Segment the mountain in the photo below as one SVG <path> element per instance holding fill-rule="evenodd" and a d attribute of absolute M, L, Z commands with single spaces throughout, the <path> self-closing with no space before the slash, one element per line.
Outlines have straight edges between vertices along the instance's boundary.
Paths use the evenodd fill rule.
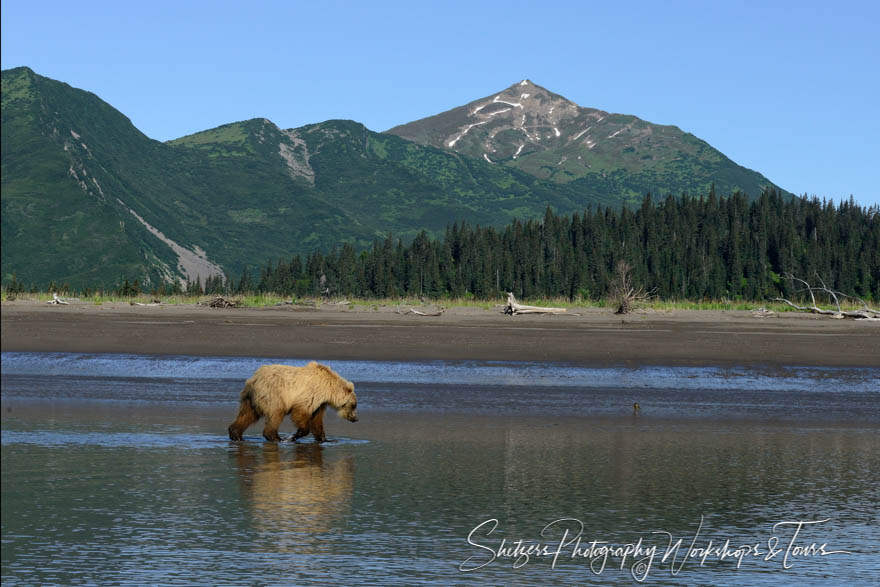
<path fill-rule="evenodd" d="M 233 263 L 238 254 L 264 256 L 286 252 L 274 242 L 264 243 L 229 215 L 242 208 L 271 206 L 276 217 L 283 221 L 281 196 L 298 200 L 290 209 L 328 209 L 301 188 L 302 198 L 297 198 L 297 186 L 282 173 L 283 167 L 255 157 L 247 161 L 220 161 L 150 139 L 135 128 L 129 119 L 92 94 L 35 74 L 25 67 L 2 72 L 2 258 L 4 282 L 14 271 L 21 282 L 44 284 L 50 280 L 77 286 L 111 286 L 126 278 L 156 284 L 180 278 L 202 279 L 223 273 L 221 266 Z M 301 215 L 290 212 L 290 220 L 295 222 Z"/>
<path fill-rule="evenodd" d="M 540 218 L 548 206 L 563 214 L 595 205 L 616 207 L 640 199 L 649 191 L 656 194 L 705 193 L 713 181 L 719 194 L 740 189 L 753 196 L 770 183 L 762 175 L 738 166 L 700 140 L 673 127 L 653 125 L 635 118 L 583 108 L 528 81 L 448 112 L 377 134 L 355 121 L 333 120 L 286 130 L 263 118 L 231 123 L 164 143 L 146 137 L 122 114 L 97 96 L 22 68 L 2 71 L 2 281 L 7 284 L 13 277 L 26 284 L 68 283 L 74 287 L 110 287 L 135 278 L 148 286 L 239 273 L 246 267 L 349 243 L 360 250 L 389 233 L 408 240 L 423 230 L 436 237 L 454 222 L 501 226 L 514 219 Z"/>
<path fill-rule="evenodd" d="M 21 278 L 37 281 L 43 286 L 47 280 L 89 282 L 107 275 L 119 276 L 142 275 L 151 270 L 173 266 L 174 256 L 160 247 L 151 247 L 154 237 L 129 214 L 124 214 L 116 198 L 124 198 L 130 205 L 137 205 L 137 194 L 131 194 L 132 187 L 140 184 L 136 177 L 153 168 L 148 163 L 163 146 L 136 130 L 127 118 L 94 95 L 36 75 L 26 67 L 2 72 L 2 246 L 3 281 L 14 271 Z"/>
<path fill-rule="evenodd" d="M 559 190 L 557 186 L 515 169 L 498 168 L 445 150 L 419 145 L 392 135 L 376 133 L 354 121 L 332 120 L 284 131 L 264 118 L 224 126 L 171 141 L 168 146 L 200 155 L 214 167 L 211 177 L 224 173 L 230 162 L 242 161 L 251 166 L 263 161 L 278 166 L 285 180 L 292 183 L 298 193 L 320 200 L 306 212 L 299 212 L 301 221 L 281 221 L 286 231 L 309 229 L 295 239 L 286 238 L 287 254 L 309 252 L 347 242 L 362 248 L 390 232 L 403 238 L 415 237 L 422 229 L 437 235 L 456 220 L 484 224 L 503 224 L 517 216 L 539 217 L 548 205 L 561 209 L 576 209 L 584 205 L 586 198 L 574 189 Z M 227 202 L 227 213 L 236 222 L 258 226 L 262 230 L 279 222 L 268 214 L 260 214 L 261 208 L 243 208 Z M 231 192 L 228 197 L 251 190 L 249 172 L 232 174 L 221 182 Z M 614 206 L 613 199 L 600 199 L 596 202 Z M 247 184 L 232 187 L 235 176 Z M 279 198 L 272 196 L 266 206 Z"/>
<path fill-rule="evenodd" d="M 52 80 L 23 67 L 2 71 L 2 281 L 7 284 L 14 274 L 24 284 L 68 283 L 74 287 L 111 287 L 128 278 L 153 286 L 165 282 L 241 272 L 245 266 L 349 243 L 362 249 L 389 232 L 408 239 L 423 230 L 435 237 L 454 221 L 502 225 L 514 218 L 536 218 L 549 206 L 564 213 L 595 204 L 618 206 L 620 200 L 610 194 L 596 194 L 574 184 L 559 185 L 522 171 L 387 134 L 373 132 L 353 121 L 333 120 L 284 131 L 265 118 L 237 122 L 163 143 L 146 137 L 124 115 L 92 93 Z"/>
<path fill-rule="evenodd" d="M 630 115 L 614 114 L 591 108 L 584 108 L 526 79 L 500 92 L 439 114 L 392 128 L 387 132 L 415 142 L 449 150 L 504 167 L 519 169 L 539 178 L 574 186 L 585 192 L 616 197 L 633 204 L 649 192 L 662 195 L 688 193 L 694 195 L 707 193 L 713 183 L 718 193 L 728 194 L 739 190 L 755 198 L 764 188 L 777 187 L 761 174 L 738 165 L 704 141 L 675 127 L 652 124 Z"/>

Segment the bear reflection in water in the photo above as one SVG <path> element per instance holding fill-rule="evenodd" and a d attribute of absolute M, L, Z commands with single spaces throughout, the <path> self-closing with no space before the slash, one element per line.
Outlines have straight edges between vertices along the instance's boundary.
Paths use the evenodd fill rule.
<path fill-rule="evenodd" d="M 350 511 L 353 492 L 353 461 L 350 455 L 335 456 L 331 459 L 325 459 L 324 448 L 318 444 L 294 445 L 263 444 L 259 445 L 239 444 L 236 455 L 242 494 L 250 507 L 254 530 L 268 541 L 267 549 L 273 551 L 292 551 L 312 554 L 324 551 L 328 543 L 326 534 L 334 532 L 343 526 Z"/>

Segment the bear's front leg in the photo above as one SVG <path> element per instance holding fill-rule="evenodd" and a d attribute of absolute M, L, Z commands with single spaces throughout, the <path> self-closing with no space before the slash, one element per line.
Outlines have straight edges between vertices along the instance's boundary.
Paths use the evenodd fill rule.
<path fill-rule="evenodd" d="M 309 418 L 308 414 L 296 409 L 295 409 L 290 413 L 291 420 L 296 427 L 296 431 L 290 440 L 295 442 L 297 440 L 308 435 L 310 431 Z"/>
<path fill-rule="evenodd" d="M 309 430 L 312 434 L 316 442 L 320 443 L 327 441 L 323 426 L 323 421 L 324 407 L 318 409 L 312 417 L 309 423 Z"/>

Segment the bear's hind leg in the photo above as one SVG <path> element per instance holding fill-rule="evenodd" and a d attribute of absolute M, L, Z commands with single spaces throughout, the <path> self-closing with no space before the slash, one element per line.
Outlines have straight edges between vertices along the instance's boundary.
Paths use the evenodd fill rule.
<path fill-rule="evenodd" d="M 242 440 L 242 434 L 249 426 L 256 422 L 259 418 L 249 400 L 246 399 L 241 401 L 239 411 L 235 421 L 228 427 L 229 438 L 234 441 L 238 441 Z"/>
<path fill-rule="evenodd" d="M 266 415 L 266 421 L 263 432 L 263 435 L 266 440 L 272 442 L 279 442 L 281 439 L 278 433 L 278 429 L 283 418 L 283 414 Z"/>

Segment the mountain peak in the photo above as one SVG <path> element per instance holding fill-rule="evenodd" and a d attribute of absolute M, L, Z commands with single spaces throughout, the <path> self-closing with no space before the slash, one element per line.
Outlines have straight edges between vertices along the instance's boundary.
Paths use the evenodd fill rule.
<path fill-rule="evenodd" d="M 499 92 L 440 115 L 391 129 L 389 132 L 417 142 L 426 143 L 479 157 L 492 163 L 515 160 L 529 153 L 562 147 L 583 136 L 577 134 L 606 113 L 597 110 L 581 108 L 577 104 L 538 85 L 528 79 L 524 79 Z"/>
<path fill-rule="evenodd" d="M 522 80 L 511 85 L 508 89 L 519 89 L 523 90 L 528 91 L 528 88 L 536 89 L 541 90 L 547 90 L 529 79 L 527 78 Z"/>
<path fill-rule="evenodd" d="M 36 75 L 34 71 L 29 67 L 27 66 L 20 66 L 16 67 L 3 70 L 0 73 L 3 77 L 15 77 L 25 75 L 32 77 Z"/>
<path fill-rule="evenodd" d="M 593 108 L 582 107 L 562 96 L 554 93 L 526 78 L 498 92 L 439 114 L 392 128 L 388 132 L 412 141 L 454 151 L 496 165 L 512 166 L 540 178 L 560 183 L 582 180 L 609 184 L 608 191 L 636 199 L 647 193 L 676 193 L 705 191 L 713 183 L 729 191 L 740 189 L 754 195 L 771 183 L 760 175 L 736 165 L 706 143 L 676 127 L 652 124 L 631 115 L 615 114 Z M 675 178 L 688 178 L 686 182 L 678 182 Z"/>

